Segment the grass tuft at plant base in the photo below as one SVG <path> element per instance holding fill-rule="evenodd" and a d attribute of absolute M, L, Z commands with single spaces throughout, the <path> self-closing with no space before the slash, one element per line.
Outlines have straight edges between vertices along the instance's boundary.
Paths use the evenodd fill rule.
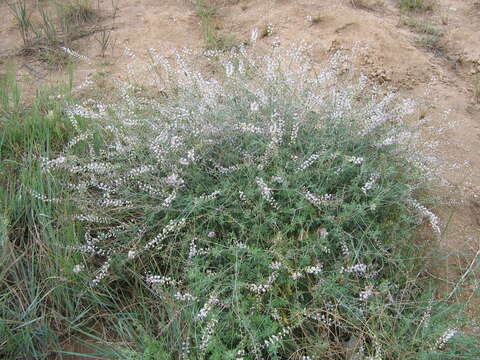
<path fill-rule="evenodd" d="M 52 355 L 52 351 L 60 349 L 62 340 L 69 334 L 69 322 L 84 319 L 83 308 L 79 306 L 78 291 L 71 292 L 70 282 L 65 276 L 72 266 L 67 263 L 74 260 L 65 247 L 78 244 L 77 225 L 67 220 L 72 210 L 66 198 L 67 194 L 58 185 L 58 179 L 54 179 L 41 171 L 41 160 L 61 151 L 72 129 L 65 117 L 62 109 L 70 94 L 70 87 L 66 85 L 55 89 L 39 89 L 37 98 L 26 106 L 16 83 L 14 71 L 10 69 L 5 75 L 0 77 L 0 337 L 2 341 L 0 357 L 11 359 L 42 359 Z M 50 199 L 61 198 L 62 204 L 38 198 L 32 194 L 43 194 Z M 63 318 L 69 318 L 68 324 Z"/>

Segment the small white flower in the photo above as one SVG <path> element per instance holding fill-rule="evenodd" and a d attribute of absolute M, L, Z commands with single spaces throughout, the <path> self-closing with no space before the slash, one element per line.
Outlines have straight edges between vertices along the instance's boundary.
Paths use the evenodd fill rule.
<path fill-rule="evenodd" d="M 271 36 L 273 34 L 274 28 L 273 24 L 269 23 L 270 24 L 267 24 L 266 28 L 266 32 L 267 36 Z"/>
<path fill-rule="evenodd" d="M 257 41 L 258 37 L 258 29 L 256 28 L 254 28 L 251 33 L 251 35 L 250 39 L 253 44 Z"/>
<path fill-rule="evenodd" d="M 320 228 L 318 231 L 319 234 L 321 238 L 326 238 L 328 235 L 329 234 L 326 228 Z"/>
<path fill-rule="evenodd" d="M 296 280 L 303 277 L 303 274 L 300 272 L 295 272 L 291 274 L 292 279 L 295 280 Z"/>
<path fill-rule="evenodd" d="M 207 236 L 210 238 L 214 238 L 216 235 L 216 233 L 212 231 L 210 232 L 209 232 Z"/>
<path fill-rule="evenodd" d="M 275 262 L 274 262 L 270 264 L 270 268 L 274 270 L 278 270 L 282 267 L 282 263 L 279 261 Z"/>
<path fill-rule="evenodd" d="M 184 180 L 177 175 L 178 174 L 173 173 L 166 178 L 165 181 L 168 185 L 176 186 L 180 186 L 184 184 Z"/>
<path fill-rule="evenodd" d="M 132 250 L 129 251 L 127 256 L 129 260 L 131 260 L 135 258 L 137 254 L 136 251 Z"/>
<path fill-rule="evenodd" d="M 376 173 L 375 173 L 371 175 L 369 180 L 365 184 L 362 188 L 362 192 L 366 195 L 368 191 L 372 189 L 375 186 L 376 182 L 380 177 L 380 175 Z"/>
<path fill-rule="evenodd" d="M 85 266 L 80 264 L 76 264 L 73 268 L 73 273 L 79 273 L 85 269 Z"/>
<path fill-rule="evenodd" d="M 370 284 L 365 287 L 365 290 L 360 292 L 359 295 L 360 300 L 365 301 L 367 301 L 373 294 L 373 285 Z"/>
<path fill-rule="evenodd" d="M 233 64 L 229 62 L 229 63 L 226 64 L 225 69 L 226 74 L 228 77 L 232 76 L 234 71 Z"/>

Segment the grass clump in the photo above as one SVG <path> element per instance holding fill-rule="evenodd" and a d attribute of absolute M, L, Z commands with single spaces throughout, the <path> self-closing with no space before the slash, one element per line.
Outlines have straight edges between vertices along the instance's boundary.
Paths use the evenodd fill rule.
<path fill-rule="evenodd" d="M 384 5 L 384 1 L 382 0 L 350 0 L 351 5 L 356 8 L 363 9 L 372 10 L 376 8 L 380 7 Z"/>
<path fill-rule="evenodd" d="M 98 9 L 94 9 L 90 0 L 73 0 L 55 3 L 48 1 L 36 2 L 35 6 L 28 5 L 25 0 L 17 0 L 9 1 L 5 0 L 10 10 L 15 17 L 21 34 L 23 45 L 19 53 L 21 55 L 34 55 L 39 59 L 51 65 L 64 65 L 68 63 L 69 55 L 61 48 L 70 48 L 73 40 L 81 36 L 81 27 L 86 24 L 91 23 L 97 18 Z"/>
<path fill-rule="evenodd" d="M 69 333 L 69 323 L 64 318 L 83 320 L 76 291 L 70 291 L 68 273 L 64 271 L 64 266 L 68 268 L 69 253 L 64 246 L 78 244 L 75 223 L 60 220 L 66 217 L 71 209 L 68 202 L 45 201 L 41 194 L 51 199 L 64 198 L 65 193 L 58 184 L 41 171 L 41 158 L 48 158 L 61 151 L 72 129 L 62 112 L 63 102 L 69 95 L 69 86 L 54 90 L 39 89 L 38 97 L 28 106 L 22 103 L 21 95 L 16 83 L 13 71 L 8 71 L 6 75 L 0 77 L 0 340 L 0 357 L 7 359 L 45 359 L 61 347 L 61 342 Z M 65 95 L 59 100 L 59 94 Z"/>
<path fill-rule="evenodd" d="M 217 25 L 215 19 L 217 12 L 216 8 L 212 5 L 206 4 L 204 0 L 196 0 L 196 11 L 201 21 L 202 30 L 206 44 L 206 48 L 210 50 L 227 50 L 231 48 L 235 45 L 235 37 L 231 34 L 220 34 L 217 28 Z"/>
<path fill-rule="evenodd" d="M 28 8 L 25 0 L 19 0 L 15 2 L 7 2 L 8 7 L 15 17 L 17 24 L 19 28 L 23 43 L 26 44 L 30 43 L 31 39 L 31 30 L 32 26 L 31 21 L 31 15 Z"/>
<path fill-rule="evenodd" d="M 460 329 L 464 322 L 461 311 L 436 298 L 426 275 L 427 243 L 416 242 L 416 229 L 423 219 L 428 220 L 433 238 L 441 232 L 441 224 L 424 202 L 424 195 L 431 184 L 432 168 L 405 122 L 412 110 L 412 101 L 396 101 L 395 94 L 369 89 L 365 77 L 349 79 L 336 66 L 343 57 L 338 55 L 326 71 L 316 71 L 298 49 L 287 56 L 279 53 L 260 59 L 239 52 L 220 58 L 226 71 L 221 79 L 207 79 L 190 67 L 188 59 L 180 56 L 175 66 L 156 58 L 166 69 L 169 93 L 157 101 L 144 96 L 145 91 L 128 84 L 120 88 L 118 101 L 106 104 L 89 100 L 82 105 L 66 106 L 65 114 L 77 132 L 58 156 L 43 160 L 42 172 L 54 176 L 75 205 L 71 220 L 82 230 L 82 245 L 70 248 L 71 274 L 85 299 L 83 303 L 100 321 L 75 322 L 75 328 L 111 349 L 104 354 L 119 358 L 204 359 L 340 359 L 352 353 L 369 358 L 451 358 L 478 354 L 480 350 Z M 109 328 L 108 340 L 92 328 Z M 79 122 L 96 124 L 84 129 Z"/>
<path fill-rule="evenodd" d="M 72 0 L 74 1 L 69 1 L 64 4 L 63 13 L 63 18 L 65 22 L 76 24 L 81 24 L 85 23 L 90 22 L 96 19 L 97 13 L 92 4 L 91 0 Z"/>
<path fill-rule="evenodd" d="M 444 49 L 444 43 L 443 34 L 441 30 L 436 26 L 428 21 L 415 19 L 416 18 L 409 18 L 404 20 L 404 24 L 418 34 L 417 43 L 423 47 L 429 50 L 437 53 L 441 53 Z"/>
<path fill-rule="evenodd" d="M 433 10 L 435 4 L 433 0 L 401 0 L 399 4 L 400 8 L 404 10 L 413 11 L 429 11 Z"/>

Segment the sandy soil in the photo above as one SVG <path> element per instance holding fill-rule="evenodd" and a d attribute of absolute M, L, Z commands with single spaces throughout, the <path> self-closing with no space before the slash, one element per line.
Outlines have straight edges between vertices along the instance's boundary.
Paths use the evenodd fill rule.
<path fill-rule="evenodd" d="M 458 125 L 441 134 L 433 132 L 430 136 L 441 141 L 438 156 L 451 164 L 458 164 L 457 168 L 448 170 L 443 174 L 452 191 L 447 197 L 451 203 L 437 209 L 447 227 L 441 242 L 445 253 L 440 262 L 446 269 L 447 282 L 458 277 L 460 269 L 470 261 L 480 245 L 480 106 L 473 98 L 473 79 L 480 71 L 480 0 L 436 0 L 433 9 L 424 13 L 406 14 L 399 9 L 398 0 L 370 1 L 356 1 L 357 7 L 349 0 L 209 0 L 217 9 L 216 23 L 220 33 L 231 34 L 239 41 L 248 40 L 253 28 L 263 29 L 268 23 L 273 25 L 273 35 L 259 40 L 259 49 L 267 49 L 273 41 L 279 41 L 282 46 L 288 46 L 295 42 L 304 41 L 313 45 L 315 60 L 321 62 L 337 49 L 351 50 L 359 41 L 364 47 L 359 56 L 361 70 L 369 76 L 398 89 L 401 94 L 410 97 L 422 97 L 429 100 L 429 104 L 420 109 L 419 115 L 426 113 L 437 119 L 436 124 L 454 122 Z M 176 48 L 202 49 L 205 45 L 200 24 L 193 0 L 119 0 L 115 23 L 111 18 L 112 10 L 110 1 L 100 0 L 104 26 L 113 26 L 114 49 L 109 49 L 106 58 L 99 57 L 100 49 L 94 34 L 75 41 L 75 48 L 90 59 L 90 63 L 79 63 L 75 80 L 79 83 L 89 77 L 96 80 L 99 72 L 110 78 L 125 76 L 125 65 L 132 60 L 125 54 L 125 48 L 131 49 L 139 57 L 147 57 L 148 49 L 153 48 L 167 57 L 171 56 Z M 0 5 L 0 72 L 22 43 L 14 20 L 3 1 Z M 49 81 L 59 76 L 59 72 L 33 58 L 13 56 L 19 70 L 19 77 L 26 83 Z M 418 35 L 403 23 L 407 16 L 434 24 L 442 34 L 441 49 L 431 51 L 417 44 Z M 312 24 L 308 16 L 319 17 L 318 23 Z M 361 8 L 361 3 L 372 4 Z"/>

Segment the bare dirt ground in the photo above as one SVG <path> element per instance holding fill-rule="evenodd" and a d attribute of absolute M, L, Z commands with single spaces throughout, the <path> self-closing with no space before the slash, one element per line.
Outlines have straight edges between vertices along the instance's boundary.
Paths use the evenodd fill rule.
<path fill-rule="evenodd" d="M 363 49 L 357 54 L 361 70 L 371 78 L 396 88 L 403 96 L 428 99 L 428 104 L 419 105 L 418 116 L 432 116 L 436 124 L 455 122 L 456 126 L 441 133 L 432 132 L 430 136 L 440 141 L 438 156 L 451 164 L 458 165 L 443 174 L 453 192 L 446 197 L 451 203 L 435 209 L 442 217 L 446 229 L 441 244 L 445 252 L 439 259 L 439 265 L 445 267 L 446 284 L 449 288 L 473 258 L 480 244 L 480 105 L 474 98 L 474 78 L 480 74 L 480 0 L 435 0 L 432 8 L 422 12 L 407 12 L 400 9 L 398 0 L 371 1 L 365 0 L 212 0 L 206 2 L 216 7 L 215 23 L 218 33 L 233 35 L 237 42 L 248 40 L 253 28 L 264 29 L 267 24 L 273 24 L 273 33 L 259 40 L 258 49 L 268 49 L 274 40 L 284 47 L 303 41 L 313 45 L 314 61 L 322 62 L 337 49 L 351 50 L 360 42 Z M 132 60 L 125 53 L 125 48 L 132 50 L 137 56 L 146 58 L 149 49 L 153 48 L 168 58 L 179 48 L 201 49 L 206 46 L 194 1 L 182 0 L 118 0 L 115 22 L 111 20 L 112 5 L 110 1 L 101 0 L 99 4 L 102 11 L 104 25 L 113 27 L 113 49 L 109 48 L 106 58 L 99 57 L 100 47 L 93 34 L 75 41 L 75 50 L 91 59 L 89 63 L 79 63 L 76 72 L 76 82 L 80 83 L 88 77 L 99 84 L 104 78 L 126 77 L 125 66 Z M 31 57 L 14 56 L 22 42 L 14 19 L 4 3 L 0 1 L 0 73 L 6 63 L 12 59 L 16 62 L 20 80 L 27 85 L 58 78 L 60 71 Z M 414 24 L 431 24 L 439 35 L 438 42 L 421 41 Z"/>

